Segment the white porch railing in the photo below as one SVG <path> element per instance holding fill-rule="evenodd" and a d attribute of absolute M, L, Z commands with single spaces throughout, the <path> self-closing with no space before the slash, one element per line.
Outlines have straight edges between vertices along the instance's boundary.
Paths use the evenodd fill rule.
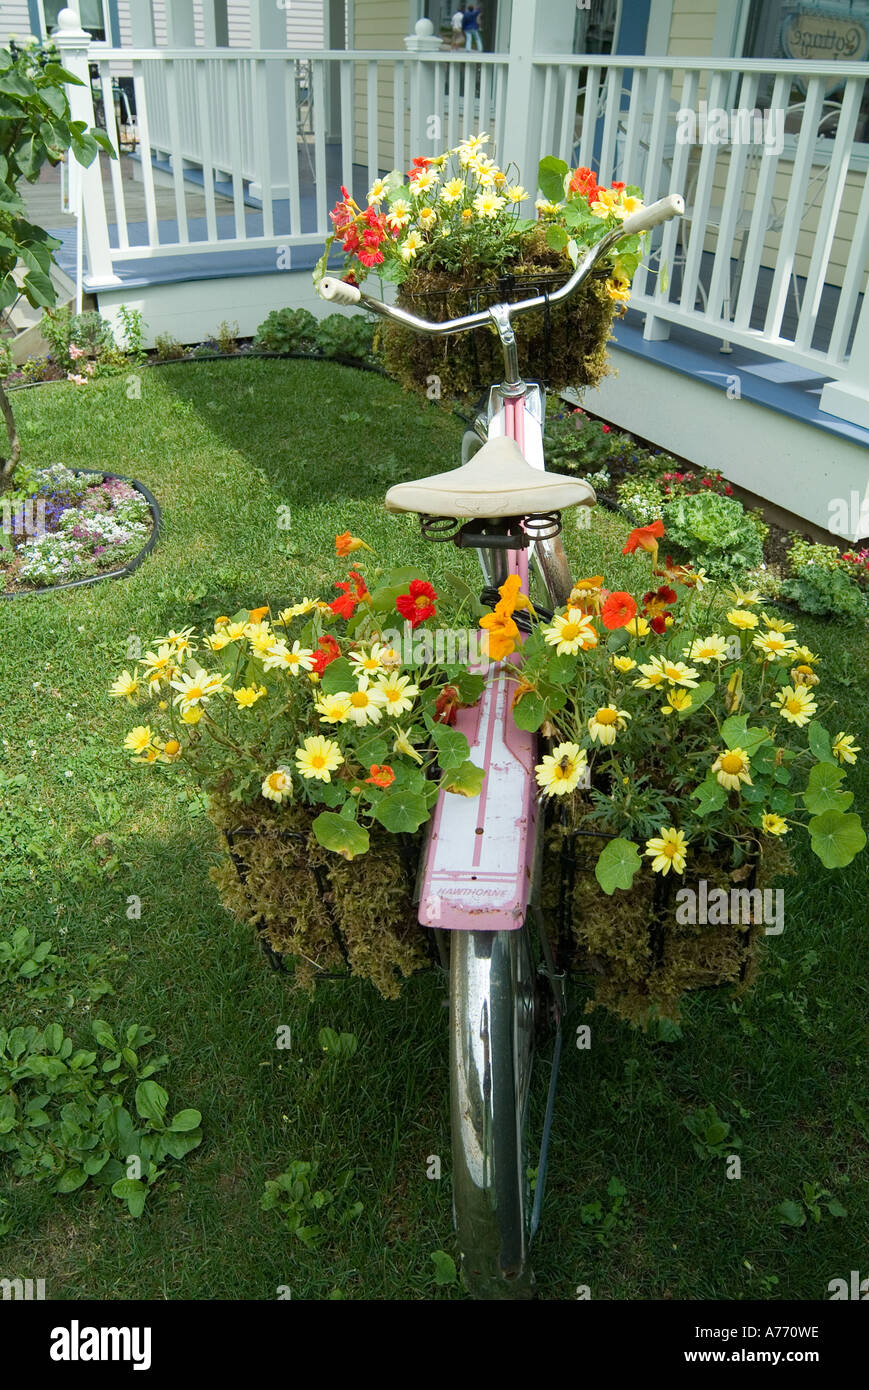
<path fill-rule="evenodd" d="M 123 262 L 159 257 L 320 244 L 331 229 L 327 215 L 341 182 L 352 189 L 355 165 L 370 179 L 420 153 L 435 153 L 474 131 L 489 129 L 499 158 L 519 162 L 527 186 L 533 184 L 537 158 L 549 152 L 594 168 L 603 183 L 619 178 L 642 185 L 647 202 L 669 191 L 684 191 L 689 215 L 656 231 L 634 284 L 631 305 L 645 312 L 647 338 L 666 337 L 674 323 L 833 378 L 821 404 L 833 413 L 869 426 L 869 295 L 866 286 L 869 251 L 869 151 L 865 105 L 867 65 L 693 59 L 535 56 L 529 62 L 506 56 L 264 50 L 76 50 L 68 34 L 62 39 L 68 66 L 98 64 L 109 136 L 118 144 L 110 82 L 118 72 L 133 73 L 145 217 L 128 218 L 119 162 L 108 160 L 114 209 L 110 217 L 103 183 L 90 177 L 84 191 L 90 283 L 109 283 Z M 782 127 L 781 146 L 770 150 L 737 139 L 684 141 L 686 114 L 705 109 L 766 109 Z M 205 202 L 196 219 L 187 210 L 193 195 Z"/>

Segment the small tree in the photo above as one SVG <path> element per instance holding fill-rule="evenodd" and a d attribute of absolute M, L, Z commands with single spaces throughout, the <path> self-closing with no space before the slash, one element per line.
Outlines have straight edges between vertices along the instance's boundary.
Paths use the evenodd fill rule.
<path fill-rule="evenodd" d="M 61 243 L 25 218 L 26 208 L 18 190 L 22 180 L 35 183 L 44 164 L 57 165 L 69 149 L 83 167 L 91 164 L 101 147 L 114 157 L 114 151 L 105 133 L 88 129 L 85 122 L 72 120 L 65 84 L 82 85 L 81 80 L 60 65 L 54 44 L 18 46 L 12 41 L 8 49 L 0 50 L 0 315 L 23 294 L 34 307 L 51 307 L 57 300 L 50 273 L 54 252 Z M 9 487 L 21 452 L 11 404 L 2 382 L 11 368 L 11 355 L 0 347 L 0 408 L 8 439 L 8 452 L 0 451 L 0 492 Z M 23 271 L 20 285 L 14 275 L 19 264 Z"/>

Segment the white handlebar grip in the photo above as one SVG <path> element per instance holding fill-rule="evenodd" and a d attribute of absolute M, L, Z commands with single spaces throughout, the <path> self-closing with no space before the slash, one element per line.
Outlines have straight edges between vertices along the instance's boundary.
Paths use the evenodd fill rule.
<path fill-rule="evenodd" d="M 358 303 L 361 298 L 361 293 L 358 287 L 334 277 L 325 277 L 319 282 L 318 291 L 323 299 L 341 304 L 350 305 Z"/>
<path fill-rule="evenodd" d="M 683 196 L 676 194 L 671 194 L 629 216 L 622 224 L 622 231 L 625 236 L 633 235 L 649 229 L 675 216 L 683 216 L 685 208 Z"/>

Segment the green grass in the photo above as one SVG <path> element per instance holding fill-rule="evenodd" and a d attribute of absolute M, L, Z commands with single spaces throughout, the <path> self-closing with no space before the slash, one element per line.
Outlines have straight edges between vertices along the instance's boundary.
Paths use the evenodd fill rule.
<path fill-rule="evenodd" d="M 415 977 L 397 1003 L 385 1003 L 363 983 L 322 986 L 311 1003 L 268 969 L 251 935 L 221 911 L 207 873 L 214 852 L 210 826 L 179 780 L 128 767 L 119 747 L 130 717 L 104 690 L 125 663 L 127 642 L 266 602 L 281 603 L 331 585 L 344 569 L 334 558 L 333 535 L 349 528 L 396 564 L 422 559 L 436 578 L 450 568 L 474 575 L 474 560 L 449 546 L 424 546 L 413 521 L 387 517 L 380 501 L 389 482 L 453 466 L 462 426 L 450 414 L 414 403 L 383 379 L 326 364 L 252 361 L 168 367 L 142 374 L 142 398 L 128 400 L 123 379 L 25 392 L 14 398 L 28 457 L 133 474 L 153 489 L 163 505 L 166 530 L 154 555 L 130 580 L 0 604 L 0 774 L 27 773 L 26 786 L 8 792 L 0 820 L 0 910 L 3 933 L 22 922 L 55 941 L 70 970 L 56 998 L 15 1014 L 19 1022 L 59 1020 L 84 1040 L 92 1017 L 151 1024 L 172 1062 L 160 1076 L 174 1107 L 194 1106 L 203 1112 L 204 1144 L 178 1166 L 179 1190 L 158 1189 L 138 1222 L 109 1196 L 87 1189 L 59 1198 L 4 1171 L 0 1274 L 46 1278 L 48 1297 L 270 1299 L 286 1284 L 296 1297 L 386 1299 L 462 1296 L 433 1286 L 432 1250 L 455 1250 L 451 1230 L 445 990 L 437 975 Z M 588 991 L 573 987 L 536 1270 L 543 1299 L 571 1299 L 581 1283 L 603 1299 L 824 1298 L 829 1280 L 864 1267 L 867 1209 L 867 863 L 835 876 L 813 861 L 786 883 L 787 930 L 769 943 L 767 968 L 758 990 L 740 1005 L 719 993 L 693 999 L 679 1038 L 654 1042 L 595 1012 L 590 1051 L 572 1045 Z M 275 1216 L 258 1210 L 262 1186 L 295 1159 L 318 1159 L 323 1187 L 349 1167 L 365 1213 L 334 1247 L 313 1255 L 287 1238 Z M 824 655 L 824 690 L 840 700 L 841 724 L 869 747 L 867 641 L 848 628 L 799 619 L 799 638 Z M 628 587 L 636 571 L 620 553 L 627 527 L 618 519 L 595 511 L 592 529 L 566 535 L 575 574 L 604 572 L 611 587 Z M 683 1118 L 710 1103 L 741 1137 L 742 1178 L 727 1181 L 722 1161 L 697 1159 Z M 774 1208 L 805 1181 L 831 1189 L 849 1212 L 797 1231 L 778 1226 Z M 601 1199 L 613 1174 L 628 1189 L 623 1219 L 605 1248 L 581 1218 L 584 1204 Z M 356 1056 L 335 1062 L 322 1054 L 316 1036 L 324 1025 L 358 1035 Z M 83 956 L 97 952 L 115 993 L 90 1004 Z M 848 782 L 865 803 L 867 755 Z M 281 1024 L 292 1026 L 292 1050 L 274 1045 Z M 425 1177 L 430 1154 L 442 1159 L 442 1181 Z M 127 919 L 127 899 L 141 897 L 141 920 Z M 541 1067 L 535 1107 L 542 1109 L 546 1078 Z"/>

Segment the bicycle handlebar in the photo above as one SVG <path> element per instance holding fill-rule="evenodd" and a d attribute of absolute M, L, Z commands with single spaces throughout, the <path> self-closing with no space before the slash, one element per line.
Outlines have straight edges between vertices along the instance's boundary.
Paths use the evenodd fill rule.
<path fill-rule="evenodd" d="M 618 242 L 629 236 L 641 233 L 684 212 L 684 201 L 680 194 L 671 194 L 629 216 L 619 227 L 612 230 L 587 252 L 568 281 L 559 289 L 547 295 L 540 295 L 506 306 L 510 317 L 549 304 L 559 303 L 574 293 L 589 275 L 599 260 Z M 318 291 L 323 300 L 349 306 L 359 304 L 373 312 L 418 331 L 440 336 L 466 331 L 492 323 L 492 315 L 489 309 L 443 322 L 429 321 L 363 293 L 358 286 L 327 275 L 319 282 Z"/>

